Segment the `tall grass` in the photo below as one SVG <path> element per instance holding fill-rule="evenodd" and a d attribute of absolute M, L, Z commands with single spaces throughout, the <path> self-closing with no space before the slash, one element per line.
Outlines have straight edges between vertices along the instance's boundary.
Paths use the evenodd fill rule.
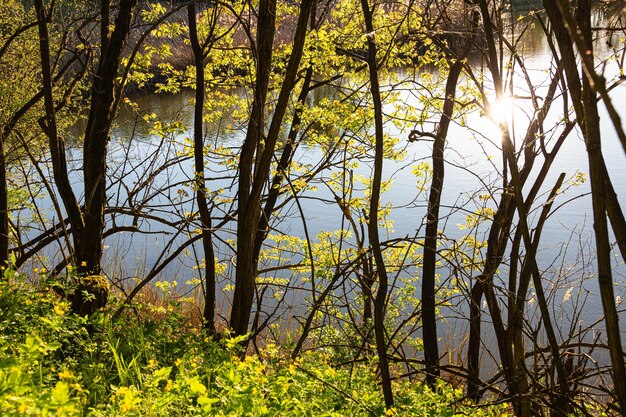
<path fill-rule="evenodd" d="M 310 351 L 293 360 L 281 346 L 267 342 L 258 355 L 240 356 L 238 339 L 213 340 L 202 333 L 193 312 L 176 298 L 173 291 L 166 292 L 153 287 L 145 291 L 117 321 L 111 322 L 111 311 L 99 311 L 88 324 L 87 319 L 70 314 L 68 303 L 57 296 L 44 281 L 35 284 L 8 270 L 0 284 L 0 405 L 2 415 L 115 416 L 184 416 L 188 415 L 243 416 L 300 416 L 453 415 L 458 413 L 477 415 L 500 415 L 507 410 L 502 406 L 475 408 L 463 402 L 461 392 L 443 384 L 438 394 L 402 379 L 395 382 L 398 399 L 396 408 L 385 411 L 378 387 L 375 362 L 339 366 L 332 361 L 333 353 L 330 349 Z M 111 305 L 114 309 L 121 301 L 117 298 Z"/>

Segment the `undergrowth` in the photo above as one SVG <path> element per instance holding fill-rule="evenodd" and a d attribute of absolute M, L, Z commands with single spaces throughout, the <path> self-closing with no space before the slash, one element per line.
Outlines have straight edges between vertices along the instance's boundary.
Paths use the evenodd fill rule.
<path fill-rule="evenodd" d="M 475 407 L 461 400 L 462 392 L 442 383 L 436 393 L 418 383 L 402 379 L 395 381 L 396 407 L 385 410 L 377 380 L 375 357 L 368 363 L 354 363 L 348 366 L 338 366 L 332 362 L 332 349 L 309 350 L 293 361 L 276 345 L 267 342 L 260 355 L 242 355 L 237 338 L 216 341 L 191 327 L 174 301 L 167 315 L 149 315 L 150 305 L 138 305 L 113 323 L 107 310 L 94 315 L 91 323 L 70 313 L 69 303 L 56 295 L 45 283 L 35 285 L 8 269 L 0 283 L 0 408 L 2 415 L 83 416 L 368 416 L 394 415 L 403 416 L 506 415 L 505 406 Z"/>

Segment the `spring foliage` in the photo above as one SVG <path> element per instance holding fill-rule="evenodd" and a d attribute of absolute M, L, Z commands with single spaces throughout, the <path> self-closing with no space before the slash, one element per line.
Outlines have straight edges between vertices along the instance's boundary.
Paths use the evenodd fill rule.
<path fill-rule="evenodd" d="M 70 313 L 68 303 L 57 296 L 45 282 L 35 285 L 11 270 L 5 270 L 6 281 L 0 282 L 0 350 L 0 407 L 7 416 L 30 415 L 81 416 L 153 416 L 204 415 L 227 416 L 271 416 L 276 415 L 319 416 L 400 415 L 405 416 L 502 415 L 506 410 L 500 406 L 476 408 L 463 404 L 460 390 L 442 384 L 438 393 L 405 380 L 394 383 L 398 398 L 395 408 L 384 410 L 375 374 L 375 363 L 357 363 L 338 365 L 332 348 L 306 352 L 295 360 L 288 359 L 282 348 L 272 343 L 262 346 L 258 354 L 241 358 L 237 339 L 212 340 L 190 326 L 179 301 L 168 300 L 169 313 L 162 316 L 153 313 L 159 310 L 154 303 L 138 304 L 136 310 L 114 323 L 109 320 L 109 311 L 102 311 L 92 319 L 99 330 L 91 338 L 87 333 L 84 319 Z"/>

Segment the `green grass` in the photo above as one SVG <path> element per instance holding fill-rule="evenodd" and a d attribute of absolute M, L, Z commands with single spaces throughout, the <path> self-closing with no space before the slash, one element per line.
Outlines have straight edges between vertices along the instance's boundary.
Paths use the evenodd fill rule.
<path fill-rule="evenodd" d="M 405 416 L 506 415 L 505 406 L 475 407 L 462 401 L 462 392 L 444 384 L 436 394 L 418 383 L 401 380 L 395 381 L 396 408 L 385 410 L 375 372 L 375 362 L 338 366 L 331 361 L 334 355 L 331 349 L 312 350 L 291 361 L 281 347 L 267 342 L 260 355 L 241 356 L 237 339 L 227 339 L 217 342 L 194 330 L 175 301 L 171 301 L 168 315 L 150 315 L 155 306 L 145 303 L 112 324 L 105 310 L 93 318 L 96 332 L 90 335 L 86 330 L 86 320 L 70 313 L 68 304 L 43 284 L 34 285 L 9 270 L 0 285 L 0 409 L 4 415 L 83 416 L 366 416 L 392 415 Z"/>

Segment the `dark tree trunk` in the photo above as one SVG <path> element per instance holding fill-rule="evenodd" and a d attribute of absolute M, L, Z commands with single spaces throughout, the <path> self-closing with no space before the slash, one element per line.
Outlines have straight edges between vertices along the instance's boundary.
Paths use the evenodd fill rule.
<path fill-rule="evenodd" d="M 556 335 L 552 323 L 544 291 L 540 273 L 536 261 L 536 250 L 538 243 L 534 244 L 531 240 L 530 231 L 527 221 L 526 205 L 523 200 L 522 191 L 523 182 L 520 175 L 515 156 L 515 149 L 509 136 L 505 135 L 503 142 L 503 147 L 511 172 L 513 190 L 519 215 L 519 225 L 526 250 L 525 262 L 528 266 L 532 276 L 542 320 L 557 373 L 560 394 L 557 397 L 554 406 L 560 416 L 566 416 L 569 402 L 569 391 Z M 513 362 L 513 355 L 511 349 L 511 341 L 507 340 L 506 350 L 510 358 L 510 365 L 514 371 L 518 371 Z M 523 376 L 513 372 L 514 383 L 518 386 L 518 380 Z M 522 407 L 517 415 L 526 415 L 531 411 Z M 515 401 L 521 406 L 526 405 L 519 400 Z"/>
<path fill-rule="evenodd" d="M 431 388 L 435 387 L 436 380 L 439 376 L 439 357 L 436 318 L 436 307 L 435 284 L 439 215 L 441 196 L 443 189 L 445 171 L 444 158 L 444 150 L 449 128 L 453 113 L 458 80 L 464 66 L 464 61 L 469 48 L 461 56 L 457 57 L 455 62 L 451 65 L 446 84 L 443 111 L 433 145 L 432 157 L 433 163 L 433 175 L 430 189 L 426 222 L 426 232 L 424 242 L 424 251 L 422 281 L 422 315 L 426 381 Z"/>
<path fill-rule="evenodd" d="M 49 38 L 48 39 L 47 18 L 43 5 L 43 0 L 35 0 L 38 22 L 40 51 L 44 102 L 46 115 L 39 122 L 48 139 L 55 182 L 63 203 L 73 230 L 73 237 L 75 249 L 81 244 L 80 238 L 84 228 L 84 223 L 79 204 L 70 184 L 68 176 L 64 142 L 58 135 L 52 85 L 53 87 L 50 65 Z"/>
<path fill-rule="evenodd" d="M 596 240 L 596 251 L 598 266 L 598 278 L 611 360 L 614 388 L 622 414 L 626 416 L 626 370 L 624 361 L 619 322 L 619 317 L 616 306 L 613 285 L 611 261 L 611 248 L 606 213 L 608 206 L 607 202 L 611 197 L 606 195 L 606 185 L 608 181 L 608 174 L 602 153 L 600 128 L 597 104 L 597 95 L 592 85 L 591 75 L 587 74 L 583 79 L 582 89 L 584 116 L 584 127 L 589 164 L 594 224 L 594 229 Z M 590 69 L 594 67 L 593 44 L 593 38 L 591 26 L 591 0 L 579 0 L 578 5 L 577 21 L 580 27 L 585 50 L 580 52 Z M 613 213 L 615 218 L 619 217 L 619 213 Z M 624 230 L 620 230 L 619 234 L 623 234 Z"/>
<path fill-rule="evenodd" d="M 502 195 L 488 235 L 486 261 L 483 271 L 476 279 L 471 291 L 469 336 L 468 345 L 468 376 L 467 387 L 468 397 L 474 400 L 479 400 L 481 391 L 480 382 L 480 361 L 479 357 L 481 342 L 481 302 L 487 286 L 492 285 L 493 275 L 500 264 L 505 251 L 515 209 L 511 191 L 505 190 Z"/>
<path fill-rule="evenodd" d="M 77 260 L 80 264 L 81 272 L 88 275 L 99 275 L 101 271 L 101 262 L 104 219 L 106 172 L 106 160 L 111 124 L 115 115 L 114 102 L 115 84 L 122 54 L 130 29 L 132 13 L 136 0 L 120 0 L 114 29 L 108 41 L 103 43 L 106 49 L 102 49 L 97 71 L 94 77 L 91 93 L 91 102 L 85 137 L 83 156 L 83 165 L 85 197 L 84 219 L 85 227 L 83 233 L 81 245 L 77 248 Z M 108 20 L 108 16 L 103 16 L 103 22 Z"/>
<path fill-rule="evenodd" d="M 256 51 L 256 57 L 257 68 L 252 111 L 245 140 L 241 150 L 239 169 L 238 204 L 236 278 L 230 322 L 230 327 L 237 336 L 247 334 L 255 290 L 256 265 L 254 265 L 254 244 L 258 222 L 252 215 L 260 201 L 250 201 L 249 193 L 253 178 L 253 168 L 255 152 L 264 135 L 265 125 L 265 115 L 264 111 L 268 88 L 273 49 L 276 4 L 276 0 L 261 0 L 259 5 L 257 26 Z"/>
<path fill-rule="evenodd" d="M 375 136 L 375 145 L 374 168 L 370 199 L 368 229 L 368 236 L 375 263 L 376 276 L 378 277 L 378 289 L 374 301 L 374 331 L 385 404 L 387 408 L 393 407 L 394 401 L 387 352 L 387 343 L 385 339 L 385 328 L 384 321 L 388 290 L 388 280 L 385 263 L 380 245 L 378 227 L 378 211 L 380 198 L 384 152 L 384 139 L 382 105 L 378 75 L 377 47 L 374 38 L 374 31 L 372 13 L 367 0 L 361 0 L 361 4 L 364 18 L 368 49 L 367 62 L 369 70 L 370 88 L 374 110 Z"/>
<path fill-rule="evenodd" d="M 101 17 L 101 35 L 103 39 L 98 67 L 92 82 L 91 101 L 84 142 L 83 162 L 85 201 L 85 207 L 82 213 L 69 181 L 63 139 L 58 136 L 53 95 L 48 36 L 43 0 L 36 0 L 35 5 L 38 17 L 43 86 L 46 115 L 41 122 L 42 128 L 48 137 L 56 186 L 62 199 L 70 221 L 74 243 L 74 252 L 73 261 L 77 264 L 79 273 L 83 277 L 79 283 L 72 300 L 72 308 L 76 313 L 89 315 L 107 303 L 108 287 L 104 278 L 100 277 L 104 220 L 106 163 L 106 156 L 111 124 L 116 111 L 114 104 L 115 83 L 123 50 L 129 33 L 132 13 L 136 0 L 120 0 L 114 30 L 108 37 L 109 7 L 106 0 L 101 3 L 101 11 L 107 14 Z"/>
<path fill-rule="evenodd" d="M 242 335 L 247 333 L 254 296 L 257 264 L 255 257 L 255 243 L 259 232 L 258 227 L 261 214 L 261 195 L 267 183 L 279 133 L 295 82 L 303 52 L 308 22 L 313 0 L 302 0 L 292 50 L 267 135 L 264 135 L 264 109 L 268 88 L 273 46 L 276 0 L 261 0 L 259 8 L 257 43 L 257 78 L 252 113 L 240 158 L 240 169 L 238 193 L 237 253 L 236 278 L 230 325 L 235 334 Z"/>
<path fill-rule="evenodd" d="M 279 198 L 282 194 L 281 187 L 285 179 L 285 173 L 291 162 L 297 147 L 296 140 L 300 131 L 301 115 L 302 111 L 299 107 L 295 112 L 291 123 L 291 127 L 284 147 L 281 154 L 275 174 L 272 180 L 267 199 L 266 199 L 262 214 L 259 220 L 258 231 L 256 238 L 254 249 L 254 258 L 258 260 L 262 246 L 269 233 L 269 223 Z M 307 70 L 298 99 L 299 106 L 304 105 L 308 95 L 309 89 L 313 74 L 313 70 L 310 66 Z"/>
<path fill-rule="evenodd" d="M 8 266 L 9 256 L 9 218 L 8 195 L 8 186 L 6 172 L 6 166 L 4 148 L 4 136 L 0 142 L 0 266 L 4 267 Z M 2 274 L 0 274 L 0 279 L 2 279 Z"/>
<path fill-rule="evenodd" d="M 578 3 L 576 22 L 571 14 L 567 3 L 559 1 L 544 1 L 544 6 L 554 32 L 561 55 L 561 61 L 578 121 L 586 142 L 589 164 L 598 269 L 598 277 L 613 374 L 614 391 L 623 415 L 626 408 L 626 379 L 622 377 L 626 372 L 613 287 L 610 244 L 608 234 L 607 211 L 615 225 L 620 225 L 623 217 L 618 214 L 621 210 L 612 197 L 612 187 L 608 187 L 608 196 L 606 185 L 610 182 L 601 150 L 601 139 L 597 101 L 597 78 L 593 70 L 594 59 L 591 26 L 591 1 L 583 0 Z M 583 61 L 582 66 L 585 74 L 581 83 L 573 45 L 578 45 Z M 618 242 L 622 240 L 623 230 L 619 230 Z"/>
<path fill-rule="evenodd" d="M 216 289 L 215 258 L 212 237 L 212 220 L 207 201 L 204 164 L 203 115 L 205 92 L 204 57 L 203 49 L 199 42 L 197 29 L 195 4 L 193 3 L 187 6 L 190 39 L 196 72 L 195 89 L 194 122 L 193 136 L 196 198 L 201 224 L 202 242 L 205 260 L 205 271 L 204 286 L 205 304 L 203 312 L 204 327 L 209 334 L 215 334 L 215 309 Z"/>
<path fill-rule="evenodd" d="M 483 286 L 483 281 L 482 277 L 478 277 L 471 289 L 470 298 L 469 329 L 467 359 L 467 368 L 468 372 L 467 381 L 467 394 L 468 398 L 476 402 L 480 400 L 481 394 L 480 363 L 481 329 L 482 316 L 481 304 L 482 296 L 484 291 Z"/>
<path fill-rule="evenodd" d="M 85 202 L 83 214 L 84 228 L 80 234 L 80 244 L 76 246 L 76 258 L 79 273 L 86 277 L 100 275 L 103 242 L 104 212 L 106 201 L 106 158 L 111 126 L 116 110 L 114 106 L 115 94 L 115 85 L 122 54 L 130 29 L 132 12 L 137 0 L 120 0 L 114 29 L 107 41 L 103 42 L 98 67 L 92 83 L 90 110 L 85 134 L 83 154 L 83 163 Z M 103 287 L 93 287 L 91 280 L 82 280 L 75 293 L 72 305 L 74 311 L 89 315 L 106 303 L 107 288 Z M 93 294 L 102 294 L 99 298 L 101 302 L 94 303 L 89 300 Z M 102 17 L 102 25 L 108 21 L 108 15 Z M 108 33 L 108 29 L 102 27 L 102 35 Z M 103 12 L 109 11 L 108 5 L 102 7 Z"/>

